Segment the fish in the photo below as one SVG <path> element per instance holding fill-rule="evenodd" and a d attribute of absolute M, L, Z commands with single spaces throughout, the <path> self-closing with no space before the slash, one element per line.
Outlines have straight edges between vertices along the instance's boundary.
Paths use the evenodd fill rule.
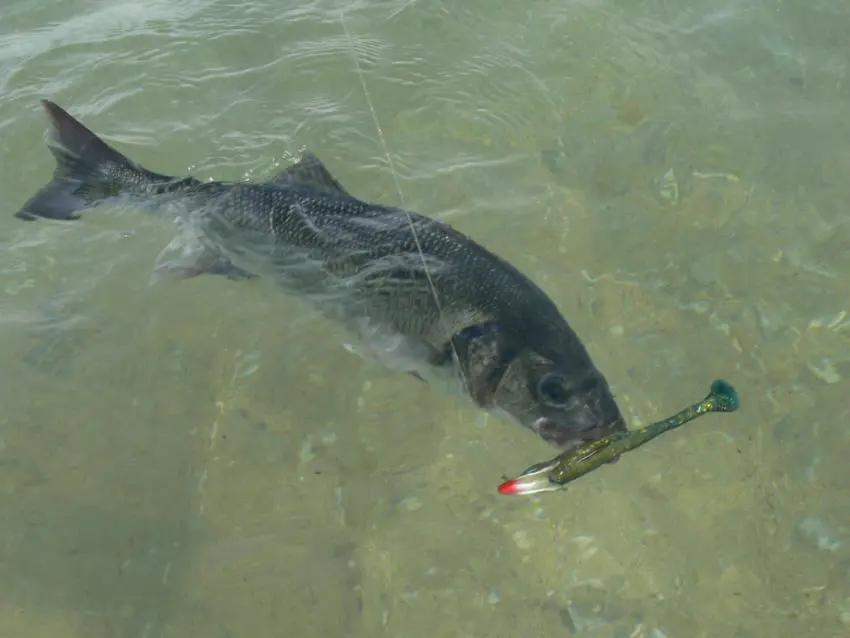
<path fill-rule="evenodd" d="M 320 315 L 342 326 L 356 344 L 353 349 L 393 370 L 405 372 L 445 392 L 468 399 L 480 409 L 527 428 L 559 451 L 625 429 L 625 422 L 606 379 L 593 362 L 585 346 L 548 295 L 510 263 L 441 220 L 393 206 L 367 202 L 349 193 L 312 151 L 304 151 L 300 159 L 269 180 L 254 182 L 201 181 L 191 176 L 173 176 L 151 171 L 128 158 L 51 100 L 41 100 L 48 120 L 48 147 L 57 162 L 52 178 L 23 204 L 15 216 L 21 220 L 80 220 L 83 212 L 112 205 L 129 206 L 165 217 L 178 227 L 175 237 L 156 259 L 155 274 L 180 280 L 213 273 L 234 280 L 261 278 L 272 281 L 280 292 L 303 299 Z"/>
<path fill-rule="evenodd" d="M 740 408 L 740 397 L 736 389 L 725 379 L 717 379 L 712 383 L 709 393 L 704 399 L 665 419 L 634 430 L 615 432 L 589 443 L 577 445 L 549 461 L 532 465 L 516 478 L 506 480 L 498 488 L 499 493 L 505 495 L 527 495 L 564 489 L 567 484 L 606 464 L 616 462 L 622 454 L 640 447 L 664 433 L 681 426 L 705 414 L 712 412 L 734 412 Z"/>

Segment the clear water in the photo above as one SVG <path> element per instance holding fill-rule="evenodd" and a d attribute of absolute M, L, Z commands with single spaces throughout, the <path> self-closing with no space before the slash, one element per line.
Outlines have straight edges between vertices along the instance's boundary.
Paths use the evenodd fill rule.
<path fill-rule="evenodd" d="M 333 636 L 410 638 L 442 636 L 713 637 L 847 636 L 850 631 L 850 341 L 850 77 L 850 6 L 840 0 L 477 2 L 218 1 L 10 0 L 0 8 L 0 273 L 0 406 L 0 635 L 21 638 Z M 345 351 L 338 331 L 265 284 L 210 277 L 151 285 L 152 264 L 174 229 L 149 215 L 98 213 L 76 223 L 23 223 L 10 216 L 52 172 L 38 98 L 51 97 L 142 164 L 159 171 L 229 179 L 268 177 L 305 146 L 318 154 L 347 188 L 364 199 L 396 204 L 446 219 L 525 271 L 550 293 L 588 346 L 633 425 L 660 418 L 703 396 L 714 377 L 728 378 L 744 397 L 740 413 L 705 417 L 552 495 L 514 500 L 494 493 L 500 479 L 552 454 L 532 434 L 483 416 L 402 375 L 388 373 Z"/>

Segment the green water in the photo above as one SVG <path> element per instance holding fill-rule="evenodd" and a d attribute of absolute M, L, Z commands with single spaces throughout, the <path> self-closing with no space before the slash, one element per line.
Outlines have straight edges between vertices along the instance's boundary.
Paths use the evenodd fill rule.
<path fill-rule="evenodd" d="M 850 632 L 850 409 L 850 278 L 850 156 L 849 7 L 838 0 L 501 2 L 292 2 L 9 0 L 0 10 L 0 357 L 0 635 L 18 638 L 499 637 L 671 638 L 845 636 Z M 500 478 L 551 456 L 552 450 L 528 432 L 480 414 L 406 377 L 385 372 L 344 350 L 340 332 L 264 282 L 234 282 L 218 277 L 152 284 L 152 264 L 175 230 L 153 216 L 99 212 L 74 223 L 23 223 L 10 216 L 52 172 L 38 98 L 51 97 L 143 165 L 162 172 L 229 179 L 269 177 L 305 147 L 318 154 L 347 189 L 361 197 L 441 217 L 521 268 L 552 296 L 586 344 L 633 426 L 661 418 L 702 397 L 712 379 L 723 376 L 742 393 L 743 409 L 732 415 L 709 415 L 550 496 L 511 499 L 495 494 Z"/>

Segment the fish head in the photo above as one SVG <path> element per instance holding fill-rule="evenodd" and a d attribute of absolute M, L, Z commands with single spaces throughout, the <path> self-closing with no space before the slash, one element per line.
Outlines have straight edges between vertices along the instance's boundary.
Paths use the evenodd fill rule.
<path fill-rule="evenodd" d="M 507 367 L 502 380 L 494 390 L 491 403 L 562 452 L 580 443 L 595 440 L 619 430 L 626 430 L 626 425 L 607 382 L 601 373 L 592 366 L 571 369 L 532 350 L 518 352 Z"/>
<path fill-rule="evenodd" d="M 627 427 L 605 378 L 594 366 L 583 347 L 568 349 L 569 354 L 557 352 L 544 353 L 538 348 L 518 340 L 499 328 L 477 326 L 472 339 L 461 340 L 457 353 L 462 363 L 470 396 L 480 407 L 505 417 L 531 430 L 558 450 L 567 450 L 582 442 L 592 441 Z"/>

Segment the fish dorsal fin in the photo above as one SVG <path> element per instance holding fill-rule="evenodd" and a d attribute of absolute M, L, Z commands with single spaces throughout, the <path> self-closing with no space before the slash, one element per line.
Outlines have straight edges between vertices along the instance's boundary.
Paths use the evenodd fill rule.
<path fill-rule="evenodd" d="M 288 167 L 276 176 L 269 180 L 269 184 L 280 186 L 295 184 L 309 185 L 321 189 L 351 196 L 332 175 L 316 155 L 306 150 L 301 156 L 298 162 Z"/>

